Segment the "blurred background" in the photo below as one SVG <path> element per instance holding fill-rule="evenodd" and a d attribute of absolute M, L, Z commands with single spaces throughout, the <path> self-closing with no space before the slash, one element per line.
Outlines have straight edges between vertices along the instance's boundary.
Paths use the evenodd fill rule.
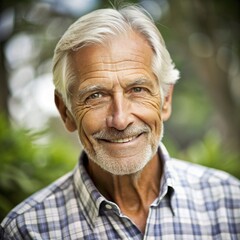
<path fill-rule="evenodd" d="M 51 61 L 56 43 L 71 23 L 84 14 L 96 9 L 110 7 L 109 1 L 97 0 L 2 0 L 0 6 L 0 145 L 0 221 L 8 211 L 25 198 L 36 191 L 72 169 L 76 163 L 81 150 L 76 135 L 66 132 L 55 108 L 53 97 L 53 86 L 51 72 Z M 172 156 L 200 164 L 226 171 L 240 179 L 240 51 L 240 2 L 236 0 L 214 0 L 210 1 L 192 0 L 179 1 L 175 0 L 141 0 L 137 1 L 117 1 L 127 3 L 133 2 L 141 5 L 151 14 L 164 38 L 168 49 L 181 74 L 181 78 L 175 87 L 173 102 L 173 113 L 171 118 L 165 125 L 165 131 L 164 142 Z"/>

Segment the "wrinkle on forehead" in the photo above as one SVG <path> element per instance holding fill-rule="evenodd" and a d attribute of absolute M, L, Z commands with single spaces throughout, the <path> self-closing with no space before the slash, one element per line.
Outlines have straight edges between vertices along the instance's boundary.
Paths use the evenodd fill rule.
<path fill-rule="evenodd" d="M 131 55 L 128 51 L 123 57 L 117 53 L 113 56 L 104 56 L 92 57 L 91 61 L 86 61 L 86 62 L 82 64 L 78 64 L 79 67 L 76 70 L 79 79 L 86 78 L 91 75 L 92 77 L 97 76 L 105 73 L 106 72 L 115 72 L 126 71 L 126 73 L 132 71 L 137 71 L 142 69 L 148 72 L 150 67 L 151 69 L 151 62 L 146 62 L 143 57 L 137 57 L 132 54 Z"/>
<path fill-rule="evenodd" d="M 89 65 L 82 70 L 78 70 L 78 72 L 77 72 L 79 77 L 85 77 L 85 75 L 88 75 L 93 74 L 93 78 L 95 73 L 96 75 L 100 74 L 104 74 L 104 72 L 117 72 L 124 71 L 129 72 L 135 70 L 139 70 L 143 69 L 146 71 L 149 69 L 148 65 L 144 65 L 144 64 L 139 62 L 139 65 L 137 62 L 133 61 L 120 61 L 118 62 L 106 64 L 104 63 L 96 63 Z"/>

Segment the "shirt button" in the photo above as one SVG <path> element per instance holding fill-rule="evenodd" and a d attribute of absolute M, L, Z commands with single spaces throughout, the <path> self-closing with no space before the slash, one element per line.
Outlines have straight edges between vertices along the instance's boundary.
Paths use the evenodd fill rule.
<path fill-rule="evenodd" d="M 111 210 L 112 208 L 112 206 L 108 204 L 106 204 L 105 207 L 106 209 Z"/>

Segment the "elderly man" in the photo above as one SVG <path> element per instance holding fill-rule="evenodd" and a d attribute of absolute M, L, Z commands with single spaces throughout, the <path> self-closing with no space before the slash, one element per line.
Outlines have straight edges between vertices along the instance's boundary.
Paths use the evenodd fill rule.
<path fill-rule="evenodd" d="M 178 72 L 175 68 L 158 30 L 147 14 L 138 7 L 128 6 L 118 10 L 112 9 L 97 10 L 82 17 L 69 28 L 56 46 L 53 62 L 53 72 L 55 87 L 55 102 L 67 131 L 77 131 L 84 150 L 75 170 L 29 198 L 12 210 L 2 223 L 2 238 L 7 239 L 236 239 L 240 237 L 240 192 L 238 180 L 224 173 L 170 158 L 161 141 L 163 134 L 163 122 L 167 120 L 171 113 L 171 103 L 174 84 L 178 78 Z"/>

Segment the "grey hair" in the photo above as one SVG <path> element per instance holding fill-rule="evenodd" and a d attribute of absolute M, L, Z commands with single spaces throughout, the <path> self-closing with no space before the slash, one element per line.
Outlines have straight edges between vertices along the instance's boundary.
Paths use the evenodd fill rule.
<path fill-rule="evenodd" d="M 53 79 L 56 90 L 60 93 L 70 111 L 70 94 L 69 90 L 71 83 L 73 83 L 76 77 L 71 62 L 71 56 L 72 51 L 77 51 L 78 49 L 91 44 L 103 44 L 111 36 L 126 33 L 131 30 L 141 34 L 146 39 L 153 50 L 154 54 L 152 62 L 152 69 L 158 80 L 162 97 L 167 95 L 170 85 L 175 84 L 179 77 L 179 72 L 174 65 L 160 33 L 149 14 L 142 8 L 138 6 L 126 6 L 119 9 L 100 9 L 92 12 L 79 18 L 76 22 L 72 24 L 64 34 L 56 46 L 53 58 Z"/>

